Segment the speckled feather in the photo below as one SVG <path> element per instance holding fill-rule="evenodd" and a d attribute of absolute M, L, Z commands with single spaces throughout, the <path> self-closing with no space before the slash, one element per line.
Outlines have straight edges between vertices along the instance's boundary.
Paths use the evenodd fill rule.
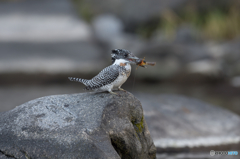
<path fill-rule="evenodd" d="M 111 83 L 117 79 L 121 72 L 126 72 L 126 68 L 118 65 L 111 65 L 105 68 L 97 75 L 90 80 L 82 79 L 81 78 L 69 77 L 69 78 L 71 81 L 80 82 L 87 86 L 86 87 L 84 90 L 92 90 L 97 89 L 103 86 L 107 85 Z"/>

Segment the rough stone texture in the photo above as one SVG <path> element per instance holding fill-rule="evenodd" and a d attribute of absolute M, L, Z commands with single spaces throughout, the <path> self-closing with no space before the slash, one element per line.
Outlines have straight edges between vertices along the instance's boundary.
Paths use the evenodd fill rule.
<path fill-rule="evenodd" d="M 118 159 L 122 158 L 127 159 L 145 159 L 156 158 L 156 150 L 147 127 L 143 114 L 141 103 L 130 93 L 122 92 L 117 92 L 122 96 L 118 96 L 107 93 L 87 93 L 67 95 L 62 95 L 48 96 L 33 100 L 21 105 L 10 111 L 1 114 L 0 119 L 0 158 L 57 158 L 102 159 Z"/>
<path fill-rule="evenodd" d="M 139 94 L 135 96 L 137 96 L 140 100 L 143 106 L 145 119 L 149 126 L 149 130 L 155 144 L 157 148 L 186 148 L 184 147 L 192 148 L 202 146 L 208 147 L 209 146 L 215 146 L 231 144 L 240 144 L 240 117 L 232 112 L 223 109 L 192 98 L 175 95 L 155 95 Z"/>

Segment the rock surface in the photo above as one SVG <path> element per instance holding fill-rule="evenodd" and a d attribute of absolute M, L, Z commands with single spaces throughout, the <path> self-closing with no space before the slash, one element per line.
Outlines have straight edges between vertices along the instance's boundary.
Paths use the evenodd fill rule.
<path fill-rule="evenodd" d="M 121 96 L 117 96 L 107 93 L 87 93 L 67 95 L 62 95 L 48 96 L 33 100 L 21 105 L 10 111 L 1 114 L 0 119 L 0 158 L 58 158 L 105 159 L 118 159 L 122 158 L 127 159 L 145 159 L 156 158 L 156 150 L 147 127 L 143 114 L 141 103 L 130 93 L 118 92 Z"/>
<path fill-rule="evenodd" d="M 177 95 L 155 95 L 139 94 L 135 96 L 137 96 L 140 100 L 143 106 L 145 119 L 148 124 L 150 132 L 157 149 L 180 148 L 184 148 L 186 147 L 191 148 L 203 146 L 204 147 L 224 145 L 233 144 L 240 144 L 240 117 L 232 112 L 223 109 L 192 98 L 185 97 Z"/>

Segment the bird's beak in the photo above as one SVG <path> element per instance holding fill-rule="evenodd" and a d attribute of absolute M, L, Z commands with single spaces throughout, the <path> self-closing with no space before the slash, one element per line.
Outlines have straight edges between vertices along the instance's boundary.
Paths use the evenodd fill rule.
<path fill-rule="evenodd" d="M 127 60 L 128 60 L 130 64 L 137 64 L 136 61 L 141 60 L 139 58 L 134 55 L 130 54 L 129 56 L 128 54 Z"/>
<path fill-rule="evenodd" d="M 135 56 L 131 56 L 127 58 L 134 60 L 138 60 L 139 58 Z"/>

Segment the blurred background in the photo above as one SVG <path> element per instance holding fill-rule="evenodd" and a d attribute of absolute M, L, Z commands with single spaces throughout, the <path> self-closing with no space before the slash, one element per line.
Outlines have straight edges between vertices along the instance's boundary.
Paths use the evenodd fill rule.
<path fill-rule="evenodd" d="M 141 68 L 133 67 L 132 73 L 128 81 L 122 87 L 134 94 L 141 93 L 155 95 L 163 93 L 185 95 L 189 97 L 193 97 L 229 110 L 240 115 L 240 2 L 236 0 L 209 0 L 205 1 L 197 0 L 154 0 L 150 1 L 138 0 L 127 1 L 127 0 L 118 1 L 106 0 L 102 1 L 94 0 L 0 0 L 0 107 L 0 111 L 6 111 L 35 98 L 49 95 L 75 93 L 84 92 L 82 84 L 68 81 L 67 76 L 74 76 L 89 79 L 93 77 L 105 67 L 111 64 L 111 49 L 122 48 L 129 50 L 139 57 L 145 57 L 146 61 L 153 61 L 157 63 L 155 67 Z"/>
<path fill-rule="evenodd" d="M 112 49 L 119 48 L 124 48 L 133 52 L 136 56 L 145 57 L 147 61 L 154 61 L 158 64 L 154 67 L 133 69 L 132 75 L 123 87 L 132 92 L 157 93 L 175 93 L 195 97 L 204 101 L 229 109 L 234 112 L 240 114 L 240 19 L 239 0 L 218 0 L 217 4 L 214 0 L 203 1 L 197 0 L 176 0 L 130 1 L 114 1 L 108 0 L 102 1 L 86 0 L 0 0 L 0 96 L 1 104 L 0 111 L 5 111 L 32 99 L 43 96 L 52 94 L 73 93 L 82 92 L 83 84 L 68 82 L 67 76 L 73 76 L 87 78 L 91 78 L 105 67 L 111 64 L 110 55 Z"/>

